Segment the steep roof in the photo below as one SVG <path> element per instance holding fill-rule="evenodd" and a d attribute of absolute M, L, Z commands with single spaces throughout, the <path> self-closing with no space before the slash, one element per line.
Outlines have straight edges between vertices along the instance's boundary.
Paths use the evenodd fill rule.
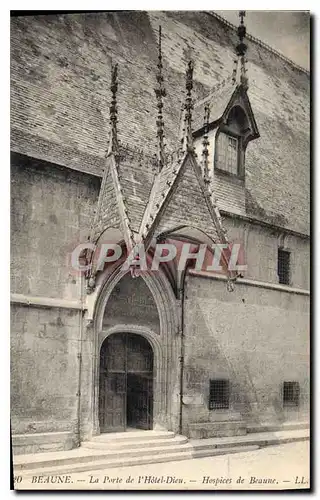
<path fill-rule="evenodd" d="M 90 236 L 90 241 L 96 243 L 101 235 L 106 229 L 110 228 L 121 229 L 121 217 L 119 209 L 115 183 L 113 181 L 113 174 L 112 170 L 114 169 L 113 160 L 110 156 L 106 160 L 106 164 L 100 189 L 98 202 Z"/>
<path fill-rule="evenodd" d="M 155 195 L 151 197 L 141 229 L 140 233 L 149 244 L 154 235 L 171 232 L 182 227 L 188 227 L 197 229 L 203 232 L 215 243 L 227 243 L 225 231 L 222 226 L 219 211 L 215 204 L 213 193 L 204 182 L 202 171 L 193 154 L 187 152 L 184 156 L 161 171 L 153 187 Z"/>
<path fill-rule="evenodd" d="M 151 163 L 151 159 L 147 156 L 134 151 L 127 150 L 123 152 L 119 168 L 119 181 L 121 185 L 124 200 L 128 211 L 128 215 L 130 222 L 130 226 L 135 234 L 138 234 L 147 202 L 148 202 L 154 179 L 155 173 Z"/>
<path fill-rule="evenodd" d="M 236 89 L 236 85 L 232 81 L 230 77 L 215 86 L 208 95 L 201 99 L 196 101 L 194 106 L 193 121 L 193 130 L 196 131 L 203 127 L 204 110 L 204 106 L 208 103 L 210 110 L 210 122 L 213 122 L 219 119 L 223 114 L 232 96 Z"/>
<path fill-rule="evenodd" d="M 150 193 L 143 218 L 141 221 L 140 231 L 140 235 L 147 233 L 149 228 L 160 209 L 166 197 L 169 190 L 175 179 L 181 165 L 173 157 L 171 161 L 167 161 L 161 171 L 156 174 L 153 185 L 150 191 Z"/>
<path fill-rule="evenodd" d="M 152 157 L 156 142 L 156 106 L 154 91 L 157 56 L 156 37 L 158 26 L 162 24 L 163 36 L 162 50 L 167 92 L 164 110 L 165 128 L 168 151 L 175 149 L 178 139 L 186 60 L 192 57 L 195 62 L 195 97 L 197 101 L 211 92 L 213 86 L 227 79 L 232 72 L 233 50 L 236 40 L 236 32 L 217 18 L 204 12 L 118 12 L 109 13 L 36 16 L 12 18 L 11 37 L 11 102 L 12 150 L 72 168 L 102 175 L 109 128 L 108 117 L 111 58 L 119 63 L 119 138 L 131 147 L 139 147 Z M 309 233 L 309 75 L 257 42 L 249 40 L 248 56 L 249 96 L 261 137 L 249 144 L 246 157 L 246 210 L 250 216 L 304 233 Z M 136 232 L 149 197 L 153 175 L 146 163 L 132 165 L 130 161 L 123 169 L 123 177 L 136 188 L 135 195 L 128 195 L 132 210 L 137 212 L 135 226 Z"/>
<path fill-rule="evenodd" d="M 213 194 L 204 181 L 202 170 L 193 154 L 187 153 L 176 170 L 175 176 L 170 184 L 163 201 L 154 219 L 155 233 L 160 234 L 164 232 L 169 232 L 179 227 L 190 227 L 198 229 L 211 238 L 214 243 L 227 243 L 225 231 L 221 223 L 220 215 L 215 203 Z"/>
<path fill-rule="evenodd" d="M 218 123 L 222 118 L 227 117 L 229 112 L 234 105 L 240 104 L 245 110 L 251 125 L 253 135 L 255 138 L 259 137 L 259 132 L 249 98 L 247 92 L 240 84 L 234 83 L 229 79 L 220 83 L 204 98 L 196 102 L 194 106 L 193 121 L 193 135 L 203 135 L 204 129 L 203 119 L 205 106 L 209 107 L 210 115 L 209 124 Z"/>
<path fill-rule="evenodd" d="M 151 164 L 153 160 L 139 151 L 121 147 L 117 156 L 112 150 L 106 158 L 98 202 L 91 228 L 90 241 L 96 243 L 105 232 L 110 229 L 119 229 L 126 243 L 128 248 L 134 246 L 137 241 L 142 218 L 147 204 L 154 181 L 154 170 Z"/>

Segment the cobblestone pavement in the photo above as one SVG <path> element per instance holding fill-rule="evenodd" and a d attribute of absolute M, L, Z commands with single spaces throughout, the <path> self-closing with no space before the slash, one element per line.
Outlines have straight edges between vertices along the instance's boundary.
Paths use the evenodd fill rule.
<path fill-rule="evenodd" d="M 45 489 L 94 489 L 98 490 L 107 489 L 148 489 L 174 490 L 189 489 L 194 490 L 205 489 L 209 490 L 226 489 L 286 489 L 309 488 L 309 441 L 304 441 L 263 448 L 255 451 L 205 458 L 139 466 L 125 467 L 85 472 L 71 475 L 71 484 L 24 484 L 24 488 Z"/>

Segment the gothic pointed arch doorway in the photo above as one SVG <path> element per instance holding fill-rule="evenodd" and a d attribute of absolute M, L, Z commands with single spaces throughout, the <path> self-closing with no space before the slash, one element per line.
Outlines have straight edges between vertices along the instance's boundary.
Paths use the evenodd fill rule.
<path fill-rule="evenodd" d="M 179 428 L 179 367 L 179 354 L 181 350 L 179 330 L 179 320 L 177 302 L 171 285 L 161 269 L 156 273 L 148 271 L 137 277 L 133 278 L 129 272 L 121 270 L 121 266 L 111 271 L 106 270 L 98 276 L 95 290 L 88 298 L 88 317 L 93 319 L 86 330 L 87 350 L 83 357 L 83 365 L 91 369 L 82 371 L 83 386 L 88 388 L 88 379 L 91 380 L 90 399 L 84 389 L 81 393 L 81 408 L 82 418 L 81 422 L 82 440 L 90 439 L 94 436 L 107 431 L 117 432 L 116 425 L 106 425 L 101 416 L 100 384 L 101 380 L 100 373 L 101 354 L 107 343 L 103 346 L 106 339 L 116 334 L 135 334 L 145 340 L 152 350 L 152 417 L 150 427 L 154 430 L 170 430 L 177 432 Z M 134 378 L 134 373 L 128 376 Z M 138 396 L 131 395 L 133 399 Z"/>
<path fill-rule="evenodd" d="M 109 432 L 124 431 L 132 429 L 139 429 L 148 430 L 153 428 L 153 350 L 147 339 L 140 335 L 130 332 L 118 332 L 108 336 L 102 343 L 100 351 L 99 403 L 99 418 L 100 432 Z"/>

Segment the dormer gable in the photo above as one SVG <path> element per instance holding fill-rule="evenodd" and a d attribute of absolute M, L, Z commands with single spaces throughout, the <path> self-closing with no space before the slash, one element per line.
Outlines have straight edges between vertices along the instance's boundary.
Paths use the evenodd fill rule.
<path fill-rule="evenodd" d="M 221 118 L 222 124 L 227 126 L 234 127 L 236 132 L 242 135 L 246 138 L 246 142 L 259 137 L 259 133 L 250 102 L 246 89 L 241 85 L 237 85 L 225 109 Z"/>
<path fill-rule="evenodd" d="M 208 135 L 209 163 L 208 165 L 209 171 L 214 169 L 224 173 L 238 177 L 241 179 L 245 179 L 245 154 L 248 143 L 253 140 L 259 138 L 259 132 L 250 102 L 246 89 L 241 84 L 236 86 L 226 83 L 221 85 L 207 97 L 195 105 L 195 119 L 194 144 L 198 155 L 201 154 L 203 139 L 206 134 Z M 204 113 L 204 107 L 209 107 L 210 117 L 207 127 L 200 123 Z"/>
<path fill-rule="evenodd" d="M 232 176 L 241 180 L 245 181 L 245 155 L 247 146 L 250 141 L 259 138 L 259 133 L 247 92 L 249 88 L 246 65 L 246 58 L 247 46 L 245 42 L 246 30 L 244 23 L 245 11 L 239 11 L 240 23 L 237 30 L 238 42 L 235 48 L 236 58 L 231 78 L 224 81 L 217 85 L 209 95 L 195 106 L 197 115 L 194 125 L 195 148 L 199 155 L 202 146 L 206 146 L 205 161 L 203 161 L 204 174 L 212 178 L 215 171 Z M 206 116 L 204 121 L 201 125 L 200 118 L 201 114 Z M 242 203 L 245 201 L 242 192 Z M 211 161 L 207 162 L 210 154 Z"/>

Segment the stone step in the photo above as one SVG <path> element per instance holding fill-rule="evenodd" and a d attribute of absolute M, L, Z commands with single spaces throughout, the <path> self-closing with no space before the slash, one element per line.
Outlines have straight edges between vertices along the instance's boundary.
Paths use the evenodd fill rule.
<path fill-rule="evenodd" d="M 73 448 L 67 455 L 70 458 L 75 460 L 79 457 L 83 457 L 95 453 L 95 451 L 89 449 L 91 442 L 95 443 L 92 448 L 97 448 L 97 453 L 102 452 L 106 453 L 109 450 L 125 448 L 139 448 L 143 446 L 157 445 L 157 443 L 167 445 L 172 442 L 175 444 L 182 444 L 188 440 L 183 436 L 175 436 L 174 432 L 168 431 L 134 431 L 115 433 L 106 433 L 93 437 L 91 441 L 83 442 L 81 447 Z M 14 461 L 17 466 L 26 463 L 30 464 L 37 463 L 41 460 L 45 461 L 55 459 L 57 460 L 64 459 L 66 455 L 63 451 L 57 450 L 45 450 L 41 453 L 14 454 Z"/>
<path fill-rule="evenodd" d="M 241 446 L 229 448 L 228 449 L 224 448 L 204 451 L 203 450 L 195 451 L 191 448 L 178 452 L 171 452 L 163 455 L 151 454 L 148 456 L 115 458 L 111 460 L 104 459 L 95 461 L 89 460 L 85 462 L 77 464 L 72 464 L 43 467 L 36 469 L 19 471 L 20 474 L 23 473 L 24 477 L 29 477 L 35 475 L 51 475 L 66 474 L 104 470 L 112 468 L 157 463 L 161 463 L 173 461 L 180 461 L 206 457 L 219 456 L 226 454 L 254 451 L 260 447 L 253 445 L 250 446 Z"/>
<path fill-rule="evenodd" d="M 252 424 L 247 426 L 247 433 L 257 433 L 266 432 L 283 431 L 296 430 L 307 429 L 310 427 L 310 423 L 307 421 L 295 421 L 291 422 L 287 422 L 280 424 L 264 424 L 256 425 Z"/>
<path fill-rule="evenodd" d="M 67 452 L 40 453 L 32 455 L 19 455 L 14 457 L 14 465 L 15 473 L 26 475 L 37 475 L 64 474 L 74 472 L 80 472 L 154 463 L 159 463 L 205 457 L 256 450 L 260 447 L 309 439 L 309 429 L 304 429 L 276 432 L 264 432 L 242 436 L 215 438 L 185 441 L 183 436 L 176 436 L 183 439 L 183 443 L 174 438 L 162 440 L 162 446 L 149 446 L 153 441 L 144 441 L 139 448 L 134 441 L 134 447 L 114 447 L 106 449 L 93 449 L 81 447 Z"/>
<path fill-rule="evenodd" d="M 193 457 L 191 448 L 187 448 L 186 450 L 177 452 L 177 451 L 168 452 L 163 454 L 152 454 L 133 457 L 126 455 L 120 458 L 112 458 L 92 461 L 92 459 L 82 463 L 71 463 L 63 465 L 49 466 L 37 468 L 38 469 L 19 470 L 19 475 L 23 474 L 24 477 L 29 477 L 33 475 L 50 475 L 67 474 L 71 473 L 92 471 L 108 469 L 117 467 L 121 467 L 150 464 L 155 463 L 161 463 L 173 461 L 189 460 Z"/>
<path fill-rule="evenodd" d="M 240 453 L 245 452 L 251 451 L 255 451 L 261 447 L 258 445 L 241 445 L 241 446 L 214 448 L 195 449 L 193 451 L 193 458 L 200 458 L 216 456 L 228 454 Z"/>
<path fill-rule="evenodd" d="M 136 430 L 138 431 L 133 431 L 110 433 L 103 433 L 97 436 L 94 436 L 91 441 L 97 442 L 101 442 L 110 444 L 114 443 L 118 444 L 122 442 L 128 443 L 149 441 L 161 439 L 171 439 L 175 437 L 175 433 L 171 431 L 156 431 L 152 430 L 148 431 Z"/>
<path fill-rule="evenodd" d="M 202 458 L 208 456 L 218 456 L 231 453 L 235 453 L 253 451 L 259 448 L 258 446 L 239 446 L 226 450 L 225 448 L 212 450 L 210 452 L 202 451 L 194 452 L 191 448 L 182 452 L 178 452 L 168 453 L 164 455 L 150 455 L 150 456 L 114 459 L 110 461 L 106 460 L 98 461 L 90 461 L 79 464 L 40 468 L 41 469 L 23 471 L 24 477 L 35 475 L 51 475 L 66 474 L 101 470 L 113 468 L 156 463 L 161 463 L 173 461 L 178 461 L 189 460 L 193 458 Z"/>
<path fill-rule="evenodd" d="M 298 441 L 308 440 L 310 437 L 309 429 L 300 429 L 302 430 L 283 431 L 252 433 L 243 436 L 223 437 L 219 438 L 199 439 L 197 440 L 193 439 L 188 441 L 193 447 L 195 451 L 208 449 L 223 448 L 228 449 L 235 446 L 259 445 L 259 447 L 278 444 L 283 444 Z"/>
<path fill-rule="evenodd" d="M 137 441 L 139 440 L 133 441 L 114 441 L 110 441 L 99 439 L 93 439 L 90 441 L 82 443 L 81 448 L 107 450 L 125 449 L 129 451 L 137 448 L 140 449 L 142 445 L 151 448 L 165 446 L 170 447 L 178 445 L 188 443 L 188 438 L 184 436 L 175 436 L 170 439 L 166 436 L 161 438 L 147 440 Z"/>
<path fill-rule="evenodd" d="M 192 451 L 192 449 L 188 443 L 180 445 L 180 444 L 170 446 L 146 447 L 127 449 L 116 448 L 112 450 L 107 449 L 101 450 L 95 450 L 80 448 L 79 451 L 83 453 L 69 455 L 62 457 L 47 456 L 43 460 L 39 455 L 39 460 L 30 462 L 20 463 L 15 461 L 15 469 L 18 470 L 53 467 L 71 464 L 80 464 L 84 462 L 89 462 L 106 461 L 109 463 L 122 458 L 146 457 L 157 454 L 158 455 L 170 453 L 181 453 Z"/>

